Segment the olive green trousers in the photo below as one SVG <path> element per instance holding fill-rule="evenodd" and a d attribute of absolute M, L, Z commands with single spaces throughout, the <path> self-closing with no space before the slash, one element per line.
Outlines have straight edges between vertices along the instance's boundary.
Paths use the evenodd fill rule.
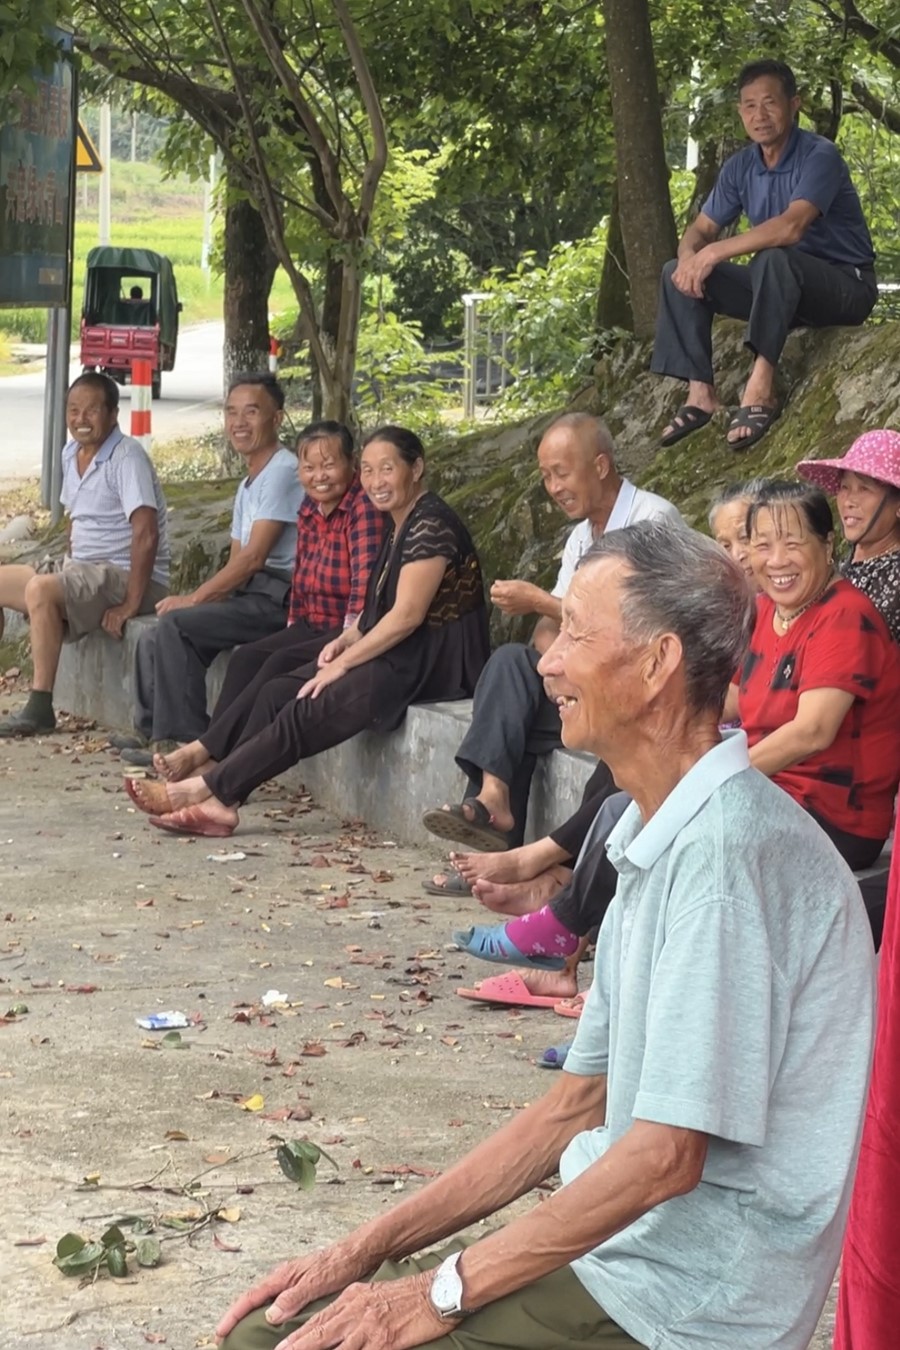
<path fill-rule="evenodd" d="M 471 1314 L 445 1336 L 428 1344 L 423 1350 L 627 1350 L 640 1344 L 612 1322 L 586 1291 L 568 1265 L 521 1290 L 504 1297 Z M 278 1343 L 331 1301 L 327 1299 L 310 1304 L 298 1317 L 273 1328 L 266 1322 L 263 1308 L 244 1318 L 222 1344 L 221 1350 L 273 1350 Z M 397 1279 L 436 1267 L 448 1254 L 469 1244 L 457 1239 L 440 1250 L 397 1262 L 386 1261 L 372 1277 L 376 1280 Z"/>

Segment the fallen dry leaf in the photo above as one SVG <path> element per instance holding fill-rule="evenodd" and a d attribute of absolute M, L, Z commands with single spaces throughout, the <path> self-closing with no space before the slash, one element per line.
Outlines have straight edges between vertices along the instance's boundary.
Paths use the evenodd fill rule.
<path fill-rule="evenodd" d="M 153 1344 L 163 1344 L 167 1343 L 167 1338 L 165 1334 L 144 1331 L 142 1334 L 145 1342 Z"/>
<path fill-rule="evenodd" d="M 238 1222 L 241 1217 L 241 1209 L 238 1207 L 226 1207 L 217 1211 L 216 1217 L 225 1222 L 232 1224 Z"/>
<path fill-rule="evenodd" d="M 48 1240 L 46 1236 L 40 1236 L 38 1237 L 26 1238 L 14 1240 L 12 1245 L 19 1247 L 34 1247 L 44 1245 Z"/>
<path fill-rule="evenodd" d="M 241 1245 L 226 1243 L 214 1231 L 213 1236 L 213 1244 L 217 1249 L 225 1252 L 234 1253 L 242 1252 Z"/>
<path fill-rule="evenodd" d="M 325 1048 L 320 1042 L 306 1042 L 300 1052 L 303 1057 L 322 1057 L 327 1053 Z"/>
<path fill-rule="evenodd" d="M 227 1151 L 218 1151 L 205 1156 L 204 1161 L 209 1164 L 214 1165 L 220 1165 L 229 1161 L 232 1155 Z"/>
<path fill-rule="evenodd" d="M 189 1141 L 189 1135 L 184 1131 L 177 1129 L 171 1129 L 165 1132 L 164 1139 L 171 1141 Z"/>

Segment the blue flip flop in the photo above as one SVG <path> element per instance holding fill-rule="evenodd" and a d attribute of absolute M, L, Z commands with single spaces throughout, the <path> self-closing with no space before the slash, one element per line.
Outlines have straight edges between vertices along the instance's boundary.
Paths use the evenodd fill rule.
<path fill-rule="evenodd" d="M 462 950 L 480 959 L 494 963 L 543 970 L 557 971 L 565 968 L 565 959 L 561 957 L 527 956 L 506 936 L 506 924 L 489 926 L 480 925 L 453 934 L 453 941 Z"/>
<path fill-rule="evenodd" d="M 549 1047 L 536 1062 L 539 1068 L 551 1070 L 559 1070 L 563 1068 L 572 1043 L 566 1045 Z"/>

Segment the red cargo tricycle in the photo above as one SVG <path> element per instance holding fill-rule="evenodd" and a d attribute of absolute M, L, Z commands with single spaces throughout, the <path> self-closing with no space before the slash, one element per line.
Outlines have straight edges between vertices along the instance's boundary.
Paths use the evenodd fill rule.
<path fill-rule="evenodd" d="M 179 315 L 181 311 L 172 265 L 167 257 L 146 249 L 99 246 L 89 252 L 86 265 L 85 292 L 81 323 L 81 363 L 84 371 L 100 370 L 123 385 L 131 382 L 134 361 L 148 361 L 152 368 L 152 399 L 160 398 L 162 372 L 173 370 L 177 346 Z"/>

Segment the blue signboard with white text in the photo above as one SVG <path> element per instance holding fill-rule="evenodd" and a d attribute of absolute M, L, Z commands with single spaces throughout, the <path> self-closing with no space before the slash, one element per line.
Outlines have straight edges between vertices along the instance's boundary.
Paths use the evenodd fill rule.
<path fill-rule="evenodd" d="M 69 303 L 71 258 L 76 114 L 74 72 L 70 57 L 72 43 L 70 34 L 57 30 L 52 34 L 63 54 L 49 72 L 35 72 L 35 91 L 15 94 L 12 116 L 0 130 L 0 306 L 61 306 Z"/>

